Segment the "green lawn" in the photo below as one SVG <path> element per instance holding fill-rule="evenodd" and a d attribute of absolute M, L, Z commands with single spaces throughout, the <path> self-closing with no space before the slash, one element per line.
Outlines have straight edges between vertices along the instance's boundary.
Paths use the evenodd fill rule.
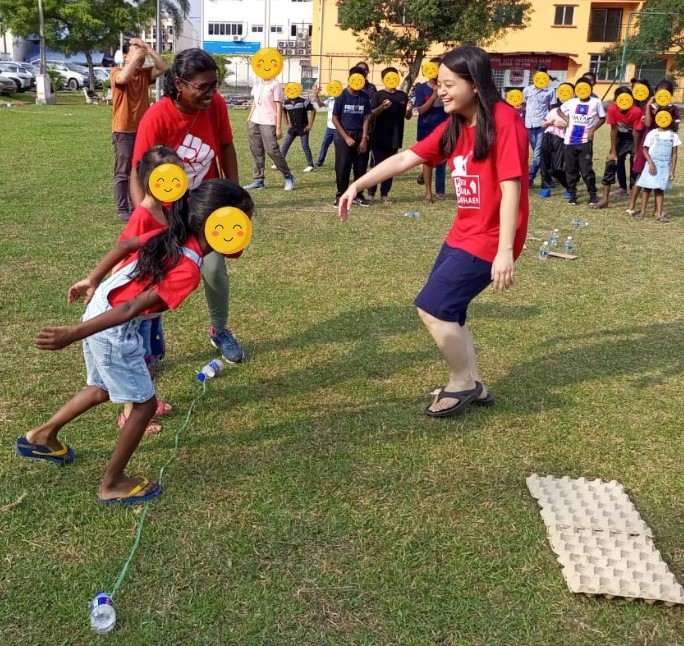
<path fill-rule="evenodd" d="M 577 261 L 537 260 L 535 239 L 518 262 L 516 288 L 502 296 L 489 289 L 473 303 L 470 319 L 484 378 L 499 400 L 497 406 L 443 421 L 422 416 L 427 390 L 445 380 L 445 367 L 412 305 L 453 218 L 453 201 L 423 208 L 414 172 L 394 181 L 395 206 L 355 209 L 345 225 L 334 216 L 333 149 L 324 168 L 306 176 L 298 141 L 288 155 L 298 182 L 292 194 L 282 191 L 282 177 L 268 169 L 266 190 L 255 193 L 254 239 L 242 259 L 231 263 L 233 329 L 250 360 L 212 380 L 181 440 L 180 453 L 164 477 L 165 493 L 150 509 L 138 554 L 117 597 L 118 627 L 107 639 L 111 644 L 397 644 L 484 645 L 675 644 L 684 638 L 682 609 L 569 594 L 524 479 L 532 473 L 620 480 L 654 532 L 661 554 L 684 581 L 684 485 L 680 462 L 684 397 L 683 170 L 665 204 L 673 222 L 635 221 L 624 214 L 624 198 L 602 212 L 567 207 L 559 194 L 545 201 L 532 194 L 530 235 L 542 239 L 553 226 L 576 237 Z M 80 345 L 55 353 L 39 353 L 32 342 L 41 325 L 77 323 L 83 307 L 66 305 L 66 289 L 100 260 L 122 228 L 113 209 L 109 107 L 58 104 L 0 110 L 2 141 L 0 272 L 1 286 L 0 434 L 5 460 L 0 466 L 0 644 L 92 644 L 96 640 L 88 625 L 88 603 L 97 590 L 111 588 L 131 548 L 139 510 L 97 506 L 95 490 L 115 441 L 117 406 L 105 405 L 76 421 L 62 433 L 78 454 L 75 463 L 63 468 L 15 457 L 13 440 L 48 416 L 85 383 Z M 206 307 L 201 289 L 165 321 L 169 350 L 157 391 L 176 406 L 161 435 L 144 439 L 131 464 L 131 473 L 153 476 L 172 453 L 174 435 L 198 390 L 194 371 L 216 354 L 208 343 Z M 245 125 L 246 110 L 231 112 L 243 184 L 251 177 Z M 605 127 L 597 144 L 595 165 L 600 176 L 607 145 Z M 326 121 L 321 112 L 313 139 L 316 154 Z M 578 214 L 591 224 L 571 232 L 570 220 Z M 420 209 L 420 219 L 400 217 L 409 209 Z"/>

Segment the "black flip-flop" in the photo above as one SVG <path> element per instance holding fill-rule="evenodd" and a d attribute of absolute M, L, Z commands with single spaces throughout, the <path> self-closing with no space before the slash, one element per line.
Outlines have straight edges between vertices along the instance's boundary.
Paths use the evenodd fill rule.
<path fill-rule="evenodd" d="M 455 392 L 443 390 L 438 394 L 436 402 L 432 402 L 425 407 L 424 412 L 429 417 L 439 418 L 451 416 L 461 411 L 475 400 L 482 392 L 483 387 L 481 383 L 476 382 L 476 387 L 473 389 Z M 445 398 L 449 398 L 458 399 L 458 403 L 455 405 L 446 409 L 434 411 L 429 407 Z"/>
<path fill-rule="evenodd" d="M 477 406 L 490 407 L 496 405 L 496 400 L 493 394 L 489 390 L 487 396 L 484 398 L 477 398 L 470 403 Z M 444 386 L 438 386 L 431 389 L 429 393 L 430 396 L 437 396 L 440 392 L 444 390 Z M 477 385 L 481 382 L 476 382 Z"/>

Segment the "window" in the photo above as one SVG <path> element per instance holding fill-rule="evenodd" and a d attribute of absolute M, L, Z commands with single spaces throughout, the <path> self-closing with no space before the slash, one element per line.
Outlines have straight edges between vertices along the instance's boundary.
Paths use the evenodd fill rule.
<path fill-rule="evenodd" d="M 274 26 L 272 26 L 270 27 L 270 31 L 271 33 L 282 34 L 283 32 L 283 27 L 278 25 Z"/>
<path fill-rule="evenodd" d="M 618 68 L 609 66 L 605 56 L 601 54 L 592 54 L 590 57 L 589 69 L 595 73 L 597 77 L 597 81 L 611 81 L 615 80 L 620 81 L 624 81 L 624 71 L 622 75 L 623 78 L 617 78 L 618 74 Z"/>
<path fill-rule="evenodd" d="M 616 42 L 620 40 L 622 17 L 622 9 L 592 9 L 588 39 L 591 42 Z"/>
<path fill-rule="evenodd" d="M 210 22 L 208 25 L 208 35 L 239 36 L 243 35 L 243 23 L 220 22 Z"/>
<path fill-rule="evenodd" d="M 555 11 L 554 26 L 569 26 L 573 24 L 574 10 L 574 5 L 556 5 Z"/>
<path fill-rule="evenodd" d="M 290 36 L 294 38 L 297 36 L 297 26 L 296 24 L 292 24 L 290 28 Z"/>
<path fill-rule="evenodd" d="M 252 33 L 263 33 L 264 29 L 263 25 L 252 25 L 251 29 Z"/>

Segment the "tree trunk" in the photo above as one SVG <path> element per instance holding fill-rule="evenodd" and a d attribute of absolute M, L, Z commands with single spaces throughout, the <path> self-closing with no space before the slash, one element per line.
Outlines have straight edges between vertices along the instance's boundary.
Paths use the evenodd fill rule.
<path fill-rule="evenodd" d="M 95 91 L 95 78 L 93 68 L 93 63 L 91 53 L 89 48 L 86 43 L 86 45 L 83 50 L 85 55 L 89 72 L 89 86 L 91 91 Z"/>
<path fill-rule="evenodd" d="M 401 85 L 402 90 L 409 94 L 416 78 L 418 77 L 425 52 L 423 51 L 416 51 L 413 59 L 409 61 L 408 72 Z"/>

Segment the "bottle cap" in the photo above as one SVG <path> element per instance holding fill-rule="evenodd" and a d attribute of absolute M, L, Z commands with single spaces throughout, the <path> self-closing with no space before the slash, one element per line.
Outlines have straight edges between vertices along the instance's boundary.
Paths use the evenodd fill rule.
<path fill-rule="evenodd" d="M 207 377 L 206 377 L 205 373 L 201 372 L 200 371 L 197 375 L 197 379 L 202 382 L 204 382 L 205 381 Z"/>

